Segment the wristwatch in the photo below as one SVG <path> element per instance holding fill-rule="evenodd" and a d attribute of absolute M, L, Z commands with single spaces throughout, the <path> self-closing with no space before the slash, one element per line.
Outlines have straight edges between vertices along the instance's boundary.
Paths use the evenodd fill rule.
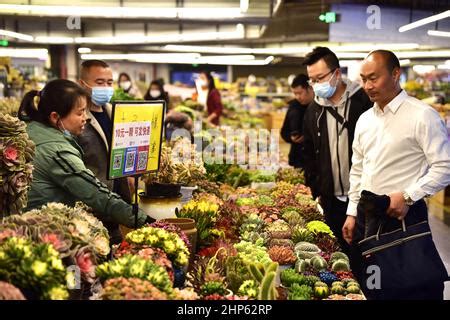
<path fill-rule="evenodd" d="M 405 201 L 405 204 L 409 206 L 411 206 L 415 203 L 406 192 L 403 192 L 403 197 Z"/>

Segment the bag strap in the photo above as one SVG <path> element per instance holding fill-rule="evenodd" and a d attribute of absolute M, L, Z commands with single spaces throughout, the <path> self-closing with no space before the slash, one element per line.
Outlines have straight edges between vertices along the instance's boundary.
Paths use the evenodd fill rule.
<path fill-rule="evenodd" d="M 378 241 L 382 230 L 382 228 L 385 224 L 385 222 L 381 222 L 378 229 L 376 236 L 376 240 Z M 405 232 L 406 232 L 407 228 L 406 227 L 405 220 L 403 219 L 401 219 L 402 227 L 402 231 Z"/>
<path fill-rule="evenodd" d="M 348 106 L 348 105 L 350 101 L 349 96 L 349 92 L 346 93 L 346 98 L 344 108 L 344 117 L 340 115 L 338 111 L 337 112 L 337 107 L 326 107 L 325 109 L 342 125 L 341 131 L 340 129 L 339 134 L 340 136 L 344 129 L 347 129 L 348 131 L 348 122 L 345 118 L 347 114 Z"/>

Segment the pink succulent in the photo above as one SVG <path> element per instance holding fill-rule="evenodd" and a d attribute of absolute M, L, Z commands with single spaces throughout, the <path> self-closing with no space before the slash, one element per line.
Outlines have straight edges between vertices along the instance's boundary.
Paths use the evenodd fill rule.
<path fill-rule="evenodd" d="M 41 241 L 45 243 L 52 244 L 53 246 L 56 250 L 60 250 L 64 245 L 58 235 L 53 233 L 48 233 L 41 236 Z"/>
<path fill-rule="evenodd" d="M 84 273 L 88 274 L 93 272 L 94 270 L 94 264 L 91 258 L 91 253 L 89 252 L 82 252 L 76 255 L 76 262 L 82 273 Z"/>
<path fill-rule="evenodd" d="M 17 160 L 19 153 L 17 149 L 11 146 L 7 146 L 9 147 L 6 147 L 3 153 L 5 158 L 6 159 L 10 161 L 14 162 Z"/>

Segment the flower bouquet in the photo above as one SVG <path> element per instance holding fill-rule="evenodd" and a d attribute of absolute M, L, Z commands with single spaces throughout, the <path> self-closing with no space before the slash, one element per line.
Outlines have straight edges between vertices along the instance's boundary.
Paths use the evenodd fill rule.
<path fill-rule="evenodd" d="M 215 224 L 219 215 L 219 205 L 203 200 L 191 200 L 183 206 L 177 215 L 180 218 L 190 218 L 196 220 L 196 226 L 198 234 L 198 242 L 200 247 L 208 245 L 216 236 L 220 236 L 220 231 L 217 229 L 215 229 Z"/>
<path fill-rule="evenodd" d="M 155 263 L 155 264 L 165 268 L 171 280 L 174 281 L 174 272 L 173 268 L 172 263 L 168 258 L 166 253 L 161 249 L 152 247 L 148 245 L 141 245 L 131 244 L 124 240 L 115 251 L 114 256 L 115 258 L 119 258 L 129 254 L 138 256 L 142 258 L 150 260 Z"/>
<path fill-rule="evenodd" d="M 66 288 L 66 281 L 70 275 L 65 269 L 57 251 L 49 244 L 35 244 L 26 239 L 14 237 L 12 237 L 0 244 L 0 280 L 8 282 L 21 289 L 24 294 L 28 293 L 31 298 L 58 300 L 67 299 L 69 294 Z"/>
<path fill-rule="evenodd" d="M 157 265 L 150 260 L 138 256 L 126 255 L 119 258 L 102 264 L 96 267 L 96 275 L 103 281 L 110 279 L 123 277 L 124 278 L 136 278 L 149 281 L 153 286 L 166 293 L 170 294 L 172 291 L 172 283 L 166 271 L 163 267 Z"/>
<path fill-rule="evenodd" d="M 38 243 L 47 243 L 52 245 L 58 252 L 63 261 L 66 266 L 76 265 L 80 268 L 82 279 L 88 283 L 93 283 L 95 279 L 94 267 L 100 261 L 105 259 L 110 250 L 107 230 L 103 226 L 97 219 L 88 213 L 80 206 L 71 208 L 61 204 L 50 203 L 38 210 L 33 210 L 21 215 L 13 215 L 5 218 L 0 226 L 0 242 L 9 235 L 15 235 L 27 238 L 31 241 Z"/>
<path fill-rule="evenodd" d="M 189 250 L 185 243 L 178 234 L 164 230 L 165 229 L 150 227 L 145 227 L 128 233 L 125 240 L 130 244 L 143 245 L 147 245 L 156 248 L 162 249 L 167 255 L 175 267 L 183 267 L 188 264 L 189 256 Z"/>

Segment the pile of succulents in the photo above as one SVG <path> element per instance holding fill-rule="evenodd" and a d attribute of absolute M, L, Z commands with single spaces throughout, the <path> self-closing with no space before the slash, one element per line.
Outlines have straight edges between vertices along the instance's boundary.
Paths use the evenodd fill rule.
<path fill-rule="evenodd" d="M 162 150 L 162 171 L 157 175 L 148 175 L 145 182 L 195 184 L 199 187 L 192 200 L 186 203 L 176 214 L 181 218 L 191 218 L 195 220 L 197 232 L 196 248 L 192 248 L 185 234 L 174 225 L 157 222 L 127 233 L 123 242 L 110 248 L 107 230 L 84 205 L 78 204 L 73 208 L 53 203 L 19 215 L 26 202 L 26 191 L 32 172 L 31 161 L 34 148 L 27 137 L 22 123 L 7 116 L 0 116 L 0 183 L 0 213 L 5 217 L 0 224 L 0 284 L 5 297 L 23 297 L 29 299 L 55 299 L 158 300 L 173 299 L 234 300 L 238 299 L 289 300 L 356 300 L 365 299 L 350 269 L 349 258 L 341 251 L 333 234 L 326 224 L 308 188 L 304 186 L 302 172 L 292 169 L 283 169 L 272 173 L 246 169 L 240 166 L 224 164 L 204 165 L 193 158 L 187 163 L 175 159 L 174 152 L 195 151 L 192 145 L 165 145 Z M 253 182 L 271 184 L 271 188 L 253 189 L 248 186 Z M 80 270 L 81 290 L 77 283 L 77 274 L 72 271 Z M 208 182 L 201 178 L 206 174 Z"/>
<path fill-rule="evenodd" d="M 35 146 L 26 133 L 26 124 L 18 119 L 7 114 L 0 113 L 0 217 L 20 213 L 22 209 L 27 203 L 27 194 L 30 183 L 31 185 L 33 167 L 31 163 L 34 155 Z"/>

